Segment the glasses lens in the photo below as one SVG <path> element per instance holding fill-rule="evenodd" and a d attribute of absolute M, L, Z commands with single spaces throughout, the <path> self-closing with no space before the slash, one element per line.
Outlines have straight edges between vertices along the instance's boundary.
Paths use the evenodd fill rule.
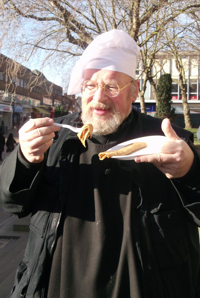
<path fill-rule="evenodd" d="M 95 93 L 97 89 L 97 86 L 95 82 L 91 81 L 84 81 L 83 86 L 83 91 L 87 92 L 89 94 Z"/>
<path fill-rule="evenodd" d="M 108 82 L 105 86 L 105 92 L 107 96 L 109 96 L 113 97 L 118 95 L 119 93 L 119 89 L 118 85 L 109 83 Z"/>

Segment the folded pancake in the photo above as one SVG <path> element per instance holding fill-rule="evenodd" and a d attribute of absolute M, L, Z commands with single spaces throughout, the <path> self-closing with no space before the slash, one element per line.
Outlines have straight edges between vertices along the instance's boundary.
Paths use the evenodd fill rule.
<path fill-rule="evenodd" d="M 86 124 L 82 126 L 81 130 L 77 135 L 80 140 L 82 143 L 84 147 L 86 147 L 85 143 L 86 139 L 90 137 L 91 138 L 92 136 L 93 128 L 92 124 L 88 123 L 90 124 Z"/>
<path fill-rule="evenodd" d="M 109 158 L 115 156 L 121 156 L 128 155 L 134 152 L 143 148 L 147 147 L 147 143 L 143 142 L 135 142 L 118 150 L 114 151 L 107 151 L 99 153 L 99 155 L 98 155 L 100 160 L 104 160 L 105 158 Z"/>

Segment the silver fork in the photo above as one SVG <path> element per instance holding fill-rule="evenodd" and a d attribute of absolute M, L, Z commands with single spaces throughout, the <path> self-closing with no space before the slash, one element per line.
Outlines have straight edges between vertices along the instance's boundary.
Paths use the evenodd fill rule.
<path fill-rule="evenodd" d="M 53 125 L 65 128 L 67 128 L 77 133 L 81 131 L 81 128 L 77 128 L 70 125 L 57 123 L 54 123 Z"/>

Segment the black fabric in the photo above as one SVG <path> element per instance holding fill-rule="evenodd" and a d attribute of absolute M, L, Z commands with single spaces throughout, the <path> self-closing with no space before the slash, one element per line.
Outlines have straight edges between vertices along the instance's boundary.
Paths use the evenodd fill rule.
<path fill-rule="evenodd" d="M 0 152 L 1 154 L 4 150 L 5 142 L 5 138 L 1 132 L 0 133 Z"/>
<path fill-rule="evenodd" d="M 16 142 L 14 138 L 9 135 L 7 140 L 6 143 L 6 148 L 7 146 L 6 152 L 12 152 L 14 150 Z"/>
<path fill-rule="evenodd" d="M 195 150 L 196 156 L 192 173 L 188 173 L 187 181 L 169 180 L 154 165 L 146 163 L 138 164 L 126 161 L 115 161 L 114 173 L 118 176 L 117 167 L 121 168 L 120 183 L 124 186 L 123 190 L 126 194 L 129 192 L 127 175 L 130 175 L 139 189 L 140 197 L 134 196 L 133 204 L 136 208 L 133 213 L 131 226 L 134 243 L 136 249 L 135 260 L 141 285 L 141 296 L 147 298 L 200 298 L 200 262 L 198 230 L 196 226 L 200 226 L 200 205 L 199 201 L 200 193 L 200 154 Z M 68 130 L 61 128 L 47 154 L 47 161 L 39 168 L 34 170 L 34 174 L 25 188 L 16 191 L 10 187 L 14 182 L 17 176 L 23 177 L 26 173 L 21 174 L 18 165 L 18 147 L 3 162 L 0 168 L 0 199 L 1 205 L 6 211 L 15 213 L 21 217 L 31 214 L 29 239 L 23 259 L 20 263 L 17 270 L 11 297 L 16 298 L 23 296 L 33 298 L 43 298 L 47 278 L 55 245 L 62 212 L 68 195 L 71 191 L 70 186 L 73 179 L 79 180 L 74 169 L 79 161 L 81 144 L 76 135 Z M 132 127 L 132 121 L 125 129 L 127 133 L 121 136 L 120 142 L 125 140 L 148 135 L 163 135 L 161 128 L 161 120 L 133 111 L 133 118 L 137 120 Z M 80 216 L 84 216 L 84 223 L 93 223 L 91 213 L 82 208 L 78 214 L 70 213 L 71 219 L 83 220 Z M 61 123 L 79 125 L 78 114 L 61 117 L 57 121 Z M 177 134 L 192 146 L 189 140 L 191 134 L 185 130 L 175 127 Z M 107 182 L 112 176 L 106 170 L 107 179 L 102 175 Z M 97 186 L 105 185 L 109 194 L 113 194 L 106 183 Z M 91 143 L 100 144 L 101 140 L 94 139 Z M 80 192 L 84 192 L 84 185 L 79 184 Z M 118 139 L 110 137 L 109 142 L 114 142 Z M 32 167 L 28 165 L 27 170 L 32 172 Z M 71 199 L 69 205 L 73 206 L 73 200 Z M 104 164 L 111 161 L 105 159 Z M 89 215 L 91 221 L 86 221 Z M 106 231 L 110 231 L 108 226 Z M 194 170 L 196 177 L 193 176 Z"/>
<path fill-rule="evenodd" d="M 128 172 L 121 169 L 114 160 L 99 161 L 98 153 L 107 150 L 112 145 L 116 145 L 115 137 L 125 132 L 131 119 L 127 119 L 123 126 L 115 136 L 94 136 L 92 140 L 87 141 L 87 150 L 80 146 L 74 175 L 63 212 L 60 226 L 58 232 L 58 237 L 54 252 L 47 294 L 48 298 L 60 297 L 61 298 L 125 298 L 140 298 L 139 284 L 135 259 L 135 242 L 132 230 L 132 220 L 136 207 L 136 199 L 139 195 L 137 186 L 133 182 L 132 176 Z"/>

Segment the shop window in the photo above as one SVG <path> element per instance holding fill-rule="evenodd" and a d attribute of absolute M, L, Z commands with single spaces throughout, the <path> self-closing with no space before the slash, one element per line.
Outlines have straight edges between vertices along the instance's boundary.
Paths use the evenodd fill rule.
<path fill-rule="evenodd" d="M 58 95 L 62 96 L 62 92 L 60 90 L 54 89 L 53 88 L 53 93 Z"/>
<path fill-rule="evenodd" d="M 29 85 L 28 82 L 24 81 L 24 87 L 25 89 L 29 89 Z"/>
<path fill-rule="evenodd" d="M 196 95 L 197 91 L 197 80 L 191 80 L 190 83 L 189 87 L 190 89 L 190 93 L 193 93 L 191 94 L 195 93 Z"/>
<path fill-rule="evenodd" d="M 23 79 L 17 78 L 17 86 L 22 87 L 23 87 Z"/>
<path fill-rule="evenodd" d="M 179 87 L 177 83 L 173 82 L 172 85 L 171 97 L 173 100 L 177 100 L 178 98 L 178 93 Z"/>
<path fill-rule="evenodd" d="M 0 80 L 3 81 L 4 77 L 3 78 L 3 74 L 4 73 L 0 72 Z"/>
<path fill-rule="evenodd" d="M 178 93 L 178 84 L 176 83 L 172 83 L 172 93 Z"/>
<path fill-rule="evenodd" d="M 34 92 L 41 93 L 41 88 L 37 86 L 36 85 L 33 89 Z"/>
<path fill-rule="evenodd" d="M 189 89 L 189 96 L 190 94 L 189 98 L 192 99 L 197 99 L 197 80 L 190 80 Z"/>

